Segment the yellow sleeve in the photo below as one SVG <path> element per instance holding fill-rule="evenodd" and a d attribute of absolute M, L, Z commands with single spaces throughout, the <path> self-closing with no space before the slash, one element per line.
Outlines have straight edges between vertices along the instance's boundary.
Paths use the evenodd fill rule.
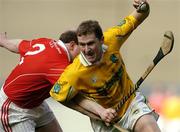
<path fill-rule="evenodd" d="M 74 97 L 78 92 L 77 90 L 70 85 L 69 84 L 68 82 L 64 80 L 65 79 L 60 77 L 56 83 L 55 83 L 50 92 L 50 96 L 56 100 L 60 102 L 64 102 L 68 101 Z"/>
<path fill-rule="evenodd" d="M 80 88 L 81 85 L 78 84 L 82 82 L 80 81 L 79 81 L 77 76 L 78 74 L 80 76 L 81 74 L 80 75 L 78 73 L 78 69 L 80 64 L 79 61 L 78 57 L 76 57 L 73 62 L 73 63 L 66 67 L 66 68 L 62 74 L 61 75 L 57 82 L 55 83 L 50 92 L 50 95 L 56 100 L 60 102 L 64 102 L 68 101 L 74 97 L 81 89 Z"/>
<path fill-rule="evenodd" d="M 128 16 L 120 22 L 119 25 L 113 27 L 109 29 L 105 32 L 104 33 L 104 43 L 110 47 L 110 50 L 119 50 L 122 45 L 124 42 L 129 36 L 135 28 L 137 24 L 137 20 L 132 16 Z"/>

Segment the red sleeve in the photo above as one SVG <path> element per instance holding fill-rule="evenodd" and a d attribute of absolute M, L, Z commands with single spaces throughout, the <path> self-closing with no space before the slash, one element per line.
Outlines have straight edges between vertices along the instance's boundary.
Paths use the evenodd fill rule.
<path fill-rule="evenodd" d="M 22 40 L 19 45 L 19 52 L 22 57 L 29 49 L 31 45 L 31 41 L 26 40 Z"/>

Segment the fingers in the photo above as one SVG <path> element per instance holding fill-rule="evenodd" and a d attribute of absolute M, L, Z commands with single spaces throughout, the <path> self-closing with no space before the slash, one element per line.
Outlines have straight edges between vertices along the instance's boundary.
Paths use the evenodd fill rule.
<path fill-rule="evenodd" d="M 0 38 L 2 39 L 7 38 L 7 33 L 5 32 L 1 33 L 0 34 Z"/>
<path fill-rule="evenodd" d="M 110 123 L 105 122 L 106 127 L 107 126 L 110 126 Z"/>
<path fill-rule="evenodd" d="M 108 114 L 109 115 L 108 118 L 110 119 L 114 119 L 117 115 L 117 113 L 114 109 L 110 108 L 109 107 L 107 115 Z"/>
<path fill-rule="evenodd" d="M 140 6 L 139 5 L 143 3 L 144 2 L 146 2 L 146 0 L 134 0 L 133 5 L 136 9 Z"/>
<path fill-rule="evenodd" d="M 147 0 L 134 0 L 135 3 L 139 3 L 139 4 L 143 2 L 147 2 Z"/>
<path fill-rule="evenodd" d="M 7 38 L 6 32 L 2 32 L 4 33 L 0 33 L 0 47 L 2 47 L 2 45 Z"/>
<path fill-rule="evenodd" d="M 110 108 L 106 109 L 102 114 L 101 112 L 101 118 L 105 123 L 108 127 L 112 121 L 116 118 L 117 114 L 117 113 L 114 109 Z"/>

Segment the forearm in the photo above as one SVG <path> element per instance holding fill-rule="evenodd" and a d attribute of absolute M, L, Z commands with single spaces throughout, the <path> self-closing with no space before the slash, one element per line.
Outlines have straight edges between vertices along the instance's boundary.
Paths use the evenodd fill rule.
<path fill-rule="evenodd" d="M 6 33 L 1 33 L 0 36 L 0 47 L 3 47 L 10 51 L 15 53 L 19 53 L 18 49 L 19 43 L 23 40 L 19 39 L 11 39 L 13 40 L 7 39 Z"/>
<path fill-rule="evenodd" d="M 77 104 L 86 110 L 91 112 L 99 116 L 99 115 L 106 109 L 94 101 L 87 99 L 86 99 L 83 97 L 79 95 L 75 97 L 74 100 Z"/>
<path fill-rule="evenodd" d="M 81 106 L 82 110 L 83 111 L 79 111 L 82 113 L 87 115 L 92 118 L 100 120 L 98 119 L 102 118 L 100 119 L 103 120 L 107 125 L 115 119 L 117 115 L 117 112 L 114 110 L 116 109 L 108 108 L 107 109 L 100 105 L 94 101 L 87 99 L 86 99 L 81 96 L 77 96 L 76 95 L 75 100 L 78 104 L 79 105 Z"/>
<path fill-rule="evenodd" d="M 98 115 L 93 113 L 86 109 L 85 109 L 76 102 L 73 100 L 71 100 L 65 103 L 62 103 L 63 105 L 76 111 L 80 112 L 82 114 L 86 115 L 91 118 L 101 120 L 101 117 Z"/>
<path fill-rule="evenodd" d="M 18 48 L 19 44 L 22 40 L 18 39 L 14 39 L 12 40 L 0 41 L 3 43 L 0 43 L 1 47 L 3 47 L 10 51 L 15 53 L 19 53 L 19 52 Z"/>

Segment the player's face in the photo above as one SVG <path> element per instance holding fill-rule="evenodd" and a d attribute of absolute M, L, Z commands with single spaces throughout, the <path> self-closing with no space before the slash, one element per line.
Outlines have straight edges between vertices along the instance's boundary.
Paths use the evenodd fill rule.
<path fill-rule="evenodd" d="M 100 59 L 102 55 L 102 48 L 103 40 L 98 40 L 100 39 L 96 38 L 95 34 L 90 34 L 86 35 L 78 36 L 78 38 L 80 50 L 84 55 L 88 61 L 92 63 L 92 64 L 95 63 L 100 60 Z"/>

